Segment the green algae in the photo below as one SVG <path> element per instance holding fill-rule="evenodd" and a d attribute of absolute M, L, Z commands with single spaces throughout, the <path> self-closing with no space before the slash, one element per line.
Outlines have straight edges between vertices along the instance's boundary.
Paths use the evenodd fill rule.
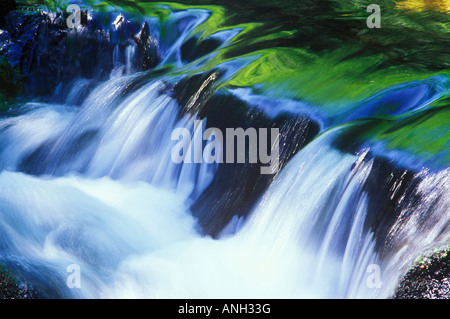
<path fill-rule="evenodd" d="M 222 65 L 235 61 L 242 61 L 242 67 L 230 77 L 219 81 L 215 88 L 251 87 L 258 94 L 276 98 L 286 98 L 307 102 L 337 121 L 361 107 L 360 102 L 396 85 L 427 79 L 434 76 L 449 76 L 450 23 L 447 12 L 439 7 L 424 7 L 413 1 L 378 1 L 382 11 L 382 28 L 369 30 L 366 25 L 368 1 L 339 1 L 335 0 L 305 1 L 262 1 L 250 0 L 245 2 L 200 0 L 196 1 L 180 0 L 175 2 L 118 0 L 102 1 L 86 0 L 86 4 L 103 11 L 123 11 L 158 18 L 162 26 L 161 33 L 164 38 L 166 30 L 164 26 L 172 13 L 181 10 L 196 9 L 209 10 L 210 17 L 193 31 L 199 42 L 220 31 L 236 29 L 240 32 L 225 46 L 215 51 L 213 55 L 202 57 L 180 68 L 163 67 L 173 76 L 191 76 L 198 73 L 209 73 L 221 69 Z M 387 115 L 380 116 L 365 129 L 359 130 L 359 139 L 383 145 L 386 150 L 401 150 L 430 162 L 446 166 L 449 162 L 449 120 L 448 95 L 444 95 L 429 105 L 425 111 L 414 114 L 405 114 L 400 117 Z M 396 109 L 397 105 L 382 105 L 385 110 Z"/>

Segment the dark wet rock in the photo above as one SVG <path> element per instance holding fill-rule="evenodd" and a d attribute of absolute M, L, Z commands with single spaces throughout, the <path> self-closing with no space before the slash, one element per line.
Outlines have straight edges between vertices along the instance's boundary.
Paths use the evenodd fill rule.
<path fill-rule="evenodd" d="M 242 164 L 236 163 L 225 163 L 220 165 L 215 177 L 211 184 L 191 207 L 192 212 L 199 220 L 205 233 L 214 237 L 218 236 L 234 217 L 245 218 L 274 179 L 276 175 L 270 175 L 261 174 L 261 167 L 266 166 L 259 162 L 254 164 L 246 162 Z M 306 145 L 317 135 L 319 130 L 317 123 L 303 115 L 293 116 L 286 116 L 282 114 L 273 119 L 269 119 L 261 112 L 257 110 L 250 110 L 230 96 L 216 96 L 206 105 L 222 108 L 221 112 L 211 112 L 208 120 L 207 127 L 216 127 L 225 132 L 227 127 L 233 127 L 233 124 L 241 120 L 241 124 L 234 127 L 241 127 L 245 130 L 251 127 L 257 130 L 261 128 L 269 128 L 267 139 L 270 142 L 270 128 L 279 128 L 280 136 L 280 152 L 279 157 L 281 170 L 295 154 Z M 224 136 L 224 145 L 228 137 Z M 236 105 L 231 110 L 229 105 Z M 230 116 L 223 116 L 228 111 Z M 226 158 L 226 150 L 224 150 L 224 158 Z M 220 113 L 222 116 L 212 116 Z"/>
<path fill-rule="evenodd" d="M 212 38 L 208 38 L 201 41 L 197 37 L 193 37 L 182 44 L 181 48 L 181 59 L 186 62 L 191 62 L 216 50 L 222 43 L 220 40 Z"/>
<path fill-rule="evenodd" d="M 0 299 L 34 299 L 38 298 L 38 293 L 32 288 L 31 288 L 25 284 L 18 281 L 12 273 L 0 264 Z"/>
<path fill-rule="evenodd" d="M 3 35 L 4 37 L 2 43 L 3 44 L 0 48 L 0 53 L 7 58 L 10 63 L 13 67 L 17 67 L 25 71 L 30 63 L 27 59 L 29 50 L 31 49 L 31 44 L 35 42 L 39 27 L 39 25 L 43 22 L 44 17 L 41 13 L 34 11 L 29 11 L 13 10 L 6 17 L 6 23 L 3 29 Z"/>
<path fill-rule="evenodd" d="M 226 132 L 227 128 L 241 128 L 245 130 L 252 128 L 258 130 L 262 128 L 268 129 L 266 141 L 271 141 L 270 128 L 278 128 L 280 133 L 279 150 L 280 168 L 284 167 L 293 156 L 319 133 L 319 124 L 302 114 L 295 115 L 286 113 L 282 113 L 274 118 L 268 117 L 264 112 L 233 95 L 221 90 L 217 91 L 215 86 L 221 75 L 219 70 L 182 79 L 171 90 L 174 96 L 182 106 L 181 114 L 196 113 L 201 118 L 207 118 L 206 128 L 217 128 L 222 132 Z M 261 174 L 261 167 L 265 166 L 260 161 L 251 164 L 248 159 L 249 154 L 247 150 L 245 163 L 229 163 L 225 162 L 220 165 L 212 182 L 200 196 L 191 206 L 192 213 L 198 220 L 202 232 L 213 237 L 218 237 L 231 220 L 245 219 L 260 197 L 274 179 L 275 174 Z M 227 159 L 227 149 L 223 149 L 223 159 Z M 223 145 L 227 145 L 227 137 L 224 133 L 223 140 Z M 235 148 L 234 154 L 238 153 Z"/>
<path fill-rule="evenodd" d="M 8 109 L 8 103 L 14 99 L 15 97 L 19 96 L 22 91 L 22 80 L 20 75 L 12 68 L 10 64 L 7 60 L 0 56 L 0 110 L 4 109 Z"/>
<path fill-rule="evenodd" d="M 373 155 L 369 152 L 366 160 L 373 159 L 372 169 L 363 188 L 368 197 L 367 215 L 365 225 L 368 231 L 373 232 L 377 240 L 375 241 L 376 249 L 381 254 L 389 254 L 389 248 L 386 248 L 386 243 L 389 239 L 389 233 L 392 227 L 395 223 L 408 202 L 416 200 L 414 192 L 422 180 L 416 176 L 417 172 L 396 164 L 383 157 Z"/>
<path fill-rule="evenodd" d="M 16 9 L 17 5 L 15 1 L 13 0 L 2 0 L 0 3 L 0 29 L 4 24 L 6 15 L 12 10 Z"/>
<path fill-rule="evenodd" d="M 148 70 L 154 68 L 159 62 L 157 46 L 151 35 L 150 26 L 145 22 L 142 27 L 140 32 L 134 39 L 137 45 L 138 50 L 137 55 L 137 64 L 141 66 L 143 70 Z"/>
<path fill-rule="evenodd" d="M 412 268 L 411 268 L 400 282 L 395 292 L 394 297 L 396 299 L 450 299 L 450 249 L 439 251 L 418 260 Z"/>
<path fill-rule="evenodd" d="M 81 13 L 81 26 L 75 29 L 70 29 L 67 24 L 68 13 L 60 11 L 52 14 L 30 6 L 28 11 L 23 8 L 10 11 L 5 17 L 5 24 L 0 35 L 0 53 L 12 67 L 16 71 L 22 75 L 24 86 L 23 96 L 43 96 L 53 94 L 58 86 L 66 86 L 79 78 L 98 80 L 106 80 L 114 67 L 114 54 L 121 56 L 120 63 L 125 63 L 126 48 L 131 45 L 136 47 L 137 57 L 131 61 L 134 71 L 147 70 L 156 66 L 158 62 L 157 42 L 154 41 L 150 28 L 146 23 L 125 20 L 118 27 L 104 22 L 112 18 L 100 13 L 90 13 L 84 9 Z M 93 15 L 88 19 L 89 14 Z"/>

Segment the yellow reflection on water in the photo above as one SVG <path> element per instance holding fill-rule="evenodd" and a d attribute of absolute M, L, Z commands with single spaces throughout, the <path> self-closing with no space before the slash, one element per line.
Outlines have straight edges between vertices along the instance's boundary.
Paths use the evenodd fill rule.
<path fill-rule="evenodd" d="M 433 10 L 441 12 L 450 13 L 450 0 L 405 0 L 397 2 L 397 7 L 408 10 L 417 11 L 419 12 L 429 10 Z"/>

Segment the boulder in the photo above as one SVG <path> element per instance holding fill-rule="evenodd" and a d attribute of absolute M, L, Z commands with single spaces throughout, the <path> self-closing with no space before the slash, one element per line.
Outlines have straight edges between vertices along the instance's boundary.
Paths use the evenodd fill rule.
<path fill-rule="evenodd" d="M 437 251 L 424 257 L 419 258 L 411 269 L 406 274 L 400 282 L 395 292 L 394 297 L 396 299 L 450 299 L 450 249 Z"/>

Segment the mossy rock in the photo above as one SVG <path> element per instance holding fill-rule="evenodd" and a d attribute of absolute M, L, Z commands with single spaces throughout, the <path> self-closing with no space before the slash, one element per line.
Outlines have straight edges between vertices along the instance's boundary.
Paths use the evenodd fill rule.
<path fill-rule="evenodd" d="M 29 287 L 25 284 L 16 279 L 15 275 L 8 269 L 0 264 L 0 299 L 33 299 L 37 298 L 37 292 L 33 289 Z"/>
<path fill-rule="evenodd" d="M 450 299 L 450 248 L 437 251 L 433 253 L 417 259 L 413 267 L 411 268 L 400 282 L 395 292 L 394 297 L 396 299 Z"/>

